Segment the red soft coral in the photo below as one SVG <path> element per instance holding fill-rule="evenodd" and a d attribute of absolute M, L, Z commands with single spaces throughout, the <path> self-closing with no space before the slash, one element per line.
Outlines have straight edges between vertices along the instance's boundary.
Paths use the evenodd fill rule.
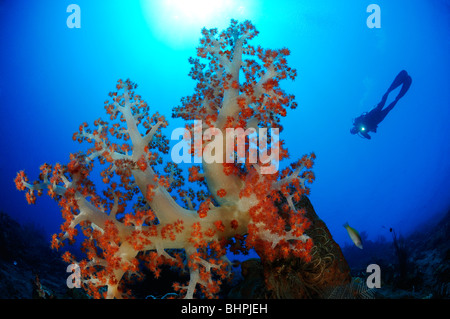
<path fill-rule="evenodd" d="M 292 255 L 309 260 L 312 241 L 304 232 L 310 225 L 303 212 L 296 209 L 293 203 L 310 190 L 306 185 L 315 179 L 311 169 L 316 155 L 306 156 L 281 172 L 263 173 L 275 153 L 279 155 L 278 161 L 289 157 L 281 139 L 277 140 L 275 133 L 282 130 L 281 118 L 287 115 L 287 108 L 295 108 L 294 96 L 285 93 L 280 86 L 281 80 L 296 78 L 296 71 L 287 65 L 288 49 L 274 50 L 251 46 L 250 42 L 259 33 L 249 21 L 242 23 L 232 20 L 230 27 L 220 33 L 215 29 L 203 29 L 197 56 L 189 60 L 192 66 L 190 75 L 197 83 L 194 94 L 181 100 L 181 106 L 174 109 L 173 116 L 188 120 L 199 120 L 202 126 L 185 125 L 191 137 L 209 128 L 223 133 L 227 129 L 270 128 L 272 132 L 258 146 L 260 152 L 270 142 L 272 155 L 260 156 L 257 163 L 238 152 L 239 162 L 213 161 L 190 167 L 188 181 L 206 185 L 208 192 L 187 187 L 180 167 L 172 162 L 160 169 L 168 150 L 169 142 L 161 132 L 169 124 L 159 113 L 149 114 L 149 105 L 136 93 L 137 85 L 129 80 L 119 80 L 104 106 L 110 122 L 96 119 L 92 128 L 84 122 L 73 136 L 74 141 L 90 143 L 91 147 L 84 153 L 71 154 L 68 165 L 42 165 L 38 181 L 31 184 L 23 171 L 18 172 L 15 182 L 17 189 L 26 191 L 27 201 L 32 205 L 44 190 L 59 203 L 65 221 L 61 227 L 61 233 L 52 237 L 52 248 L 60 248 L 66 240 L 73 242 L 81 228 L 83 236 L 82 250 L 87 257 L 78 262 L 83 278 L 83 287 L 94 297 L 120 298 L 130 296 L 124 285 L 127 277 L 138 274 L 140 263 L 147 266 L 157 277 L 161 275 L 161 265 L 165 264 L 188 271 L 191 277 L 187 285 L 174 284 L 174 289 L 188 299 L 199 293 L 211 298 L 218 292 L 221 282 L 228 275 L 225 246 L 237 253 L 254 247 L 260 256 L 271 260 Z M 96 159 L 104 169 L 99 173 L 105 188 L 101 196 L 90 178 Z M 200 139 L 192 143 L 190 151 L 194 155 L 222 139 Z M 74 262 L 74 257 L 66 252 L 63 257 L 66 262 Z M 244 151 L 250 151 L 251 144 L 248 138 L 244 140 Z M 224 144 L 222 150 L 214 149 L 219 154 L 226 154 Z M 181 248 L 185 253 L 184 259 L 178 252 Z M 287 204 L 279 206 L 284 196 Z M 237 150 L 238 138 L 232 141 Z"/>

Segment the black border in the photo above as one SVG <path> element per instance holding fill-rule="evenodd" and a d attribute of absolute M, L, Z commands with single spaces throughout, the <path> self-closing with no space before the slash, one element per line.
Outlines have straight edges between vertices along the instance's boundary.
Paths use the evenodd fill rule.
<path fill-rule="evenodd" d="M 289 318 L 313 317 L 325 318 L 331 316 L 352 316 L 376 318 L 395 317 L 403 318 L 408 315 L 437 314 L 445 314 L 450 305 L 450 299 L 385 299 L 363 300 L 264 300 L 257 299 L 243 300 L 228 299 L 224 300 L 85 300 L 73 300 L 67 299 L 51 300 L 16 299 L 12 300 L 2 299 L 0 305 L 5 316 L 10 309 L 15 316 L 22 314 L 29 316 L 30 311 L 36 315 L 66 317 L 75 316 L 80 319 L 84 316 L 91 318 L 98 314 L 105 318 L 111 317 L 116 318 L 131 318 L 135 316 L 147 316 L 166 319 L 195 317 L 200 318 L 239 318 L 243 317 L 272 318 L 284 317 Z M 256 313 L 242 312 L 226 313 L 226 304 L 242 305 L 247 304 L 267 305 L 267 313 Z M 215 310 L 212 316 L 206 313 L 198 313 L 182 314 L 182 307 L 189 306 L 215 306 Z"/>

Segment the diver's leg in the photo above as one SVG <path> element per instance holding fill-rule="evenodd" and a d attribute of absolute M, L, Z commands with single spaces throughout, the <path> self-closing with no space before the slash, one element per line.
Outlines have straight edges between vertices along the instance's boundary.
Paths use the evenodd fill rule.
<path fill-rule="evenodd" d="M 380 111 L 377 117 L 377 122 L 378 124 L 382 122 L 387 115 L 395 106 L 398 101 L 399 100 L 394 100 L 394 101 L 390 103 L 387 107 Z"/>
<path fill-rule="evenodd" d="M 412 82 L 412 80 L 405 70 L 402 70 L 396 77 L 391 85 L 387 91 L 383 96 L 382 99 L 378 105 L 368 113 L 365 116 L 366 121 L 371 122 L 375 127 L 384 120 L 387 115 L 395 106 L 401 97 L 403 97 L 409 89 Z M 383 108 L 391 91 L 395 89 L 402 84 L 402 87 L 399 93 L 393 102 L 392 102 L 385 108 Z"/>
<path fill-rule="evenodd" d="M 389 90 L 383 95 L 382 99 L 375 108 L 377 111 L 381 111 L 383 108 L 387 100 L 388 96 L 390 92 Z"/>
<path fill-rule="evenodd" d="M 380 112 L 380 122 L 385 118 L 388 113 L 392 110 L 401 97 L 405 95 L 412 83 L 412 79 L 405 70 L 402 70 L 396 77 L 387 92 L 383 95 L 382 102 L 376 107 Z M 384 105 L 386 101 L 387 97 L 391 91 L 398 87 L 399 85 L 403 85 L 399 93 L 393 102 L 383 109 L 379 108 L 380 105 Z"/>
<path fill-rule="evenodd" d="M 389 88 L 383 96 L 382 99 L 375 109 L 376 109 L 380 112 L 383 108 L 391 91 L 395 90 L 397 87 L 403 84 L 402 91 L 404 86 L 404 83 L 405 79 L 409 77 L 409 76 L 405 70 L 403 70 L 399 72 L 399 73 L 396 77 L 392 83 Z M 406 90 L 402 96 L 406 93 L 407 89 Z"/>
<path fill-rule="evenodd" d="M 396 98 L 396 102 L 397 101 L 406 94 L 410 87 L 412 82 L 412 78 L 408 75 L 404 78 L 403 85 L 400 92 L 399 93 Z"/>
<path fill-rule="evenodd" d="M 404 84 L 408 77 L 409 78 L 410 78 L 406 71 L 405 70 L 401 70 L 394 80 L 388 90 L 387 93 L 392 91 L 402 84 Z"/>

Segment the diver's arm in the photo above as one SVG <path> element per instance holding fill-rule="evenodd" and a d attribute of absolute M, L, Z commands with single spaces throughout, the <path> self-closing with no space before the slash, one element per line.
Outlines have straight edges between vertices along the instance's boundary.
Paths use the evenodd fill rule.
<path fill-rule="evenodd" d="M 371 138 L 371 136 L 366 132 L 359 131 L 361 132 L 359 132 L 364 138 L 365 136 L 365 138 L 370 140 Z"/>

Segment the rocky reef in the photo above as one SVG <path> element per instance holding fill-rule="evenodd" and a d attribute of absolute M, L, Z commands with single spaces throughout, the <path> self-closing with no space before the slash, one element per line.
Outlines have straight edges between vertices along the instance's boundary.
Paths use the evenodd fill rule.
<path fill-rule="evenodd" d="M 435 218 L 426 225 L 422 225 L 415 231 L 406 236 L 399 234 L 392 228 L 386 228 L 387 237 L 381 236 L 374 240 L 367 239 L 368 233 L 361 232 L 365 248 L 362 250 L 350 245 L 342 247 L 343 253 L 351 269 L 352 277 L 367 278 L 366 267 L 370 264 L 379 264 L 381 271 L 381 288 L 375 291 L 375 298 L 400 299 L 446 299 L 450 298 L 450 211 L 439 218 Z"/>
<path fill-rule="evenodd" d="M 306 209 L 308 215 L 314 222 L 312 230 L 316 233 L 315 240 L 320 249 L 315 262 L 309 265 L 300 264 L 292 260 L 287 260 L 266 264 L 259 259 L 249 259 L 241 264 L 240 280 L 230 291 L 228 298 L 301 298 L 359 299 L 450 299 L 450 211 L 437 222 L 424 226 L 407 236 L 397 235 L 394 229 L 386 230 L 393 238 L 380 237 L 375 241 L 367 239 L 367 233 L 362 232 L 364 246 L 363 250 L 349 244 L 341 248 L 334 242 L 325 225 L 317 216 L 309 200 L 305 197 L 299 205 Z M 381 288 L 367 288 L 366 281 L 368 275 L 367 266 L 371 264 L 379 264 L 381 271 Z M 313 271 L 315 265 L 320 265 L 321 271 Z M 316 286 L 310 281 L 311 277 L 316 281 Z"/>
<path fill-rule="evenodd" d="M 38 225 L 30 223 L 22 225 L 17 222 L 6 213 L 0 212 L 0 299 L 32 299 L 73 298 L 74 291 L 67 288 L 66 281 L 68 275 L 65 271 L 68 266 L 62 260 L 59 253 L 50 248 L 49 238 L 45 238 L 44 232 Z"/>
<path fill-rule="evenodd" d="M 444 215 L 440 221 L 405 236 L 396 233 L 394 229 L 385 231 L 393 238 L 380 237 L 376 240 L 369 240 L 365 232 L 361 233 L 364 243 L 364 250 L 348 245 L 340 248 L 334 241 L 324 222 L 318 217 L 307 197 L 303 197 L 297 206 L 306 210 L 307 217 L 313 222 L 308 234 L 316 244 L 311 262 L 307 263 L 296 258 L 291 258 L 269 262 L 256 258 L 251 258 L 234 267 L 232 281 L 224 284 L 219 297 L 227 299 L 267 299 L 328 298 L 363 299 L 368 298 L 391 299 L 448 299 L 450 295 L 450 212 Z M 49 240 L 38 226 L 31 224 L 22 225 L 5 213 L 0 213 L 0 299 L 52 299 L 87 298 L 81 289 L 67 289 L 66 280 L 69 274 L 65 272 L 67 265 L 61 260 L 60 253 L 50 249 Z M 149 272 L 142 281 L 131 283 L 138 299 L 149 298 L 160 298 L 170 291 L 173 280 L 183 280 L 186 275 L 166 268 L 167 275 L 156 281 Z M 374 262 L 381 267 L 381 289 L 368 289 L 365 284 L 367 276 L 366 267 Z"/>
<path fill-rule="evenodd" d="M 325 298 L 337 287 L 344 287 L 351 283 L 350 269 L 342 253 L 340 248 L 334 240 L 326 225 L 317 215 L 308 197 L 302 196 L 301 200 L 295 204 L 298 210 L 303 209 L 307 218 L 311 223 L 310 227 L 306 230 L 306 234 L 313 239 L 314 245 L 311 253 L 312 257 L 310 262 L 306 262 L 298 258 L 293 257 L 271 261 L 266 261 L 258 259 L 251 259 L 241 264 L 243 281 L 230 291 L 229 298 L 257 298 L 286 299 Z"/>

